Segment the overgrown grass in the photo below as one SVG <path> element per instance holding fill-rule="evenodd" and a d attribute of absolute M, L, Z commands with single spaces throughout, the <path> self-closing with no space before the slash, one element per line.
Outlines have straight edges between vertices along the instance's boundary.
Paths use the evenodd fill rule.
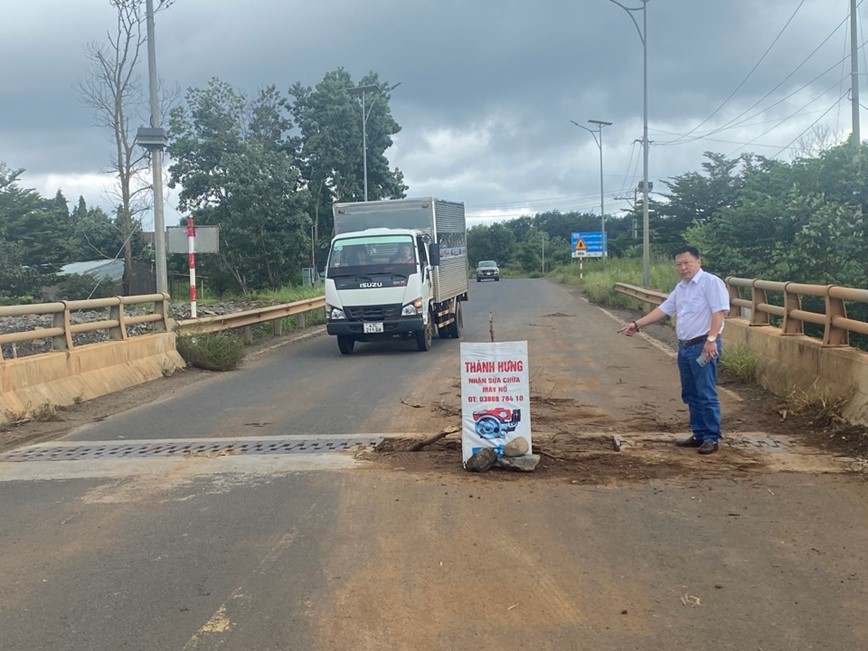
<path fill-rule="evenodd" d="M 828 388 L 819 389 L 815 386 L 808 390 L 794 389 L 785 399 L 787 407 L 792 413 L 808 418 L 813 422 L 822 425 L 828 425 L 845 422 L 842 414 L 844 409 L 853 397 L 854 389 L 844 391 Z"/>
<path fill-rule="evenodd" d="M 628 309 L 642 308 L 639 302 L 615 291 L 614 286 L 619 282 L 642 286 L 642 261 L 637 259 L 619 258 L 607 259 L 605 267 L 600 259 L 588 259 L 582 264 L 583 278 L 579 278 L 580 263 L 576 260 L 568 264 L 557 268 L 549 275 L 567 284 L 580 286 L 585 296 L 595 303 Z M 670 259 L 661 258 L 650 261 L 649 272 L 651 289 L 665 293 L 671 291 L 679 279 Z"/>
<path fill-rule="evenodd" d="M 51 422 L 61 420 L 58 416 L 56 406 L 47 401 L 30 410 L 31 403 L 28 403 L 22 410 L 5 410 L 5 423 L 2 429 L 7 429 L 11 426 L 22 424 L 30 421 L 41 422 Z"/>
<path fill-rule="evenodd" d="M 244 341 L 234 333 L 217 333 L 213 334 L 178 336 L 176 344 L 177 350 L 189 365 L 207 370 L 220 371 L 228 371 L 236 369 L 240 364 L 243 358 Z"/>
<path fill-rule="evenodd" d="M 746 344 L 740 344 L 730 347 L 726 347 L 720 361 L 720 367 L 723 372 L 738 380 L 748 383 L 755 383 L 758 378 L 758 359 L 752 349 Z"/>
<path fill-rule="evenodd" d="M 245 297 L 236 297 L 234 300 L 242 301 L 254 301 L 271 302 L 279 304 L 285 303 L 289 303 L 301 300 L 321 296 L 324 294 L 324 288 L 322 284 L 316 284 L 314 285 L 301 287 L 295 286 L 287 286 L 271 290 L 262 290 Z M 225 298 L 222 300 L 233 300 Z"/>

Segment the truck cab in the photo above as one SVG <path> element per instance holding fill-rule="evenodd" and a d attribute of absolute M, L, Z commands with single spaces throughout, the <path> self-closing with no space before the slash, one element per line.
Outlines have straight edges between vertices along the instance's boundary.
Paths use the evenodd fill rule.
<path fill-rule="evenodd" d="M 352 354 L 356 343 L 391 338 L 415 339 L 419 351 L 430 349 L 435 330 L 442 337 L 459 337 L 462 323 L 460 301 L 467 299 L 466 251 L 463 246 L 448 249 L 445 274 L 441 266 L 441 247 L 435 240 L 435 215 L 433 201 L 396 200 L 336 205 L 336 227 L 339 231 L 332 241 L 326 269 L 325 287 L 328 334 L 336 336 L 341 354 Z M 424 228 L 378 227 L 347 231 L 347 224 L 366 226 L 378 222 L 388 223 L 407 222 Z M 463 209 L 461 205 L 461 236 L 464 228 Z"/>

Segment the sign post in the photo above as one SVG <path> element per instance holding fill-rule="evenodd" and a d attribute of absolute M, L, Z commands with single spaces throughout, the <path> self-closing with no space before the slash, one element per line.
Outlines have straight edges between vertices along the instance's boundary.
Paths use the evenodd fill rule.
<path fill-rule="evenodd" d="M 195 255 L 195 237 L 196 233 L 194 219 L 191 215 L 187 220 L 188 262 L 190 282 L 190 290 L 191 318 L 197 318 L 196 274 Z"/>

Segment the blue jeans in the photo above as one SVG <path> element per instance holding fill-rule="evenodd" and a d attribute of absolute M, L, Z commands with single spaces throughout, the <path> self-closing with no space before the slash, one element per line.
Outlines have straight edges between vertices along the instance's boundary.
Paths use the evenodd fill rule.
<path fill-rule="evenodd" d="M 717 366 L 722 347 L 720 339 L 717 340 L 718 355 L 702 367 L 696 361 L 703 349 L 704 341 L 687 347 L 679 345 L 677 358 L 682 390 L 682 400 L 689 408 L 690 427 L 694 437 L 698 440 L 716 442 L 721 436 L 721 412 L 716 388 Z"/>

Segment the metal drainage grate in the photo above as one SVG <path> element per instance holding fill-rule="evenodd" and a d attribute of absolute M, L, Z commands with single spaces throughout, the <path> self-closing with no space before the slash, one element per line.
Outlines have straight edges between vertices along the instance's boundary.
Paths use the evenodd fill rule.
<path fill-rule="evenodd" d="M 0 456 L 0 462 L 48 461 L 103 459 L 132 459 L 153 457 L 255 455 L 321 453 L 337 452 L 376 446 L 383 438 L 351 439 L 330 438 L 332 439 L 250 440 L 199 442 L 103 444 L 89 444 L 77 446 L 38 447 L 17 450 Z"/>

